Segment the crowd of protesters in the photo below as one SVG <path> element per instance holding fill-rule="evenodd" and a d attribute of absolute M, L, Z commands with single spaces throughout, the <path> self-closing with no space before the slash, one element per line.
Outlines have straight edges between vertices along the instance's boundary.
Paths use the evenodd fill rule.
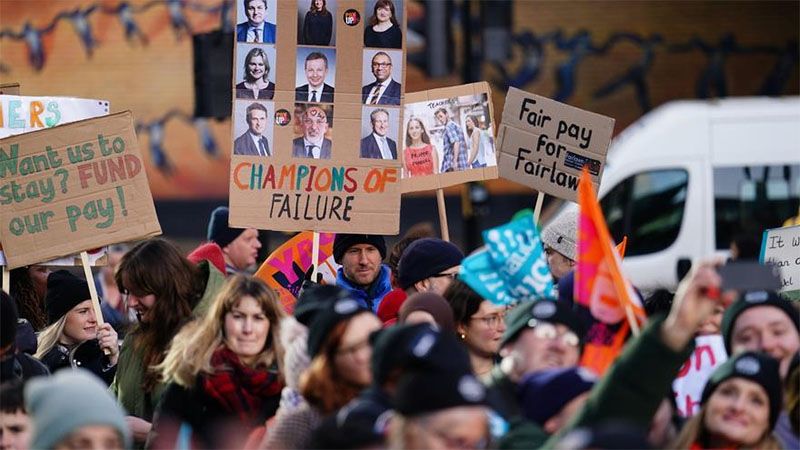
<path fill-rule="evenodd" d="M 91 281 L 100 288 L 104 321 L 96 318 L 87 281 L 67 271 L 34 266 L 13 270 L 10 295 L 2 293 L 0 360 L 0 449 L 143 448 L 240 448 L 257 449 L 354 448 L 430 449 L 461 448 L 725 448 L 800 449 L 800 308 L 774 291 L 720 291 L 719 261 L 697 262 L 673 293 L 662 292 L 643 301 L 648 312 L 654 311 L 638 335 L 631 335 L 612 365 L 601 375 L 580 365 L 591 317 L 572 297 L 577 256 L 576 214 L 564 214 L 543 229 L 541 239 L 553 279 L 558 282 L 557 297 L 499 305 L 483 297 L 459 275 L 465 255 L 456 245 L 431 236 L 430 230 L 405 236 L 389 249 L 381 235 L 336 234 L 332 256 L 341 267 L 330 285 L 306 279 L 292 311 L 285 308 L 276 292 L 251 274 L 260 246 L 257 230 L 228 228 L 228 209 L 220 207 L 211 215 L 206 242 L 186 256 L 166 239 L 153 238 L 129 247 L 116 246 L 112 264 Z M 720 335 L 728 356 L 705 381 L 697 413 L 680 416 L 672 384 L 694 349 L 696 336 Z"/>

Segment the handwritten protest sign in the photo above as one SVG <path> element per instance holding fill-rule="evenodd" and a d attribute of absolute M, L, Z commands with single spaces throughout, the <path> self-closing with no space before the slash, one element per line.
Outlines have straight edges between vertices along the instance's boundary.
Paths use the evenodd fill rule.
<path fill-rule="evenodd" d="M 109 101 L 102 100 L 61 97 L 35 97 L 11 95 L 0 95 L 0 139 L 13 135 L 48 128 L 89 118 L 109 114 Z"/>
<path fill-rule="evenodd" d="M 19 83 L 0 85 L 0 96 L 0 138 L 91 118 L 103 116 L 109 114 L 109 102 L 104 100 L 87 99 L 63 97 L 19 97 Z M 42 265 L 61 266 L 81 265 L 80 255 L 71 255 L 65 257 L 37 263 Z M 107 249 L 103 247 L 88 251 L 89 260 L 91 265 L 105 265 Z M 0 265 L 6 265 L 5 256 L 0 243 Z"/>
<path fill-rule="evenodd" d="M 514 88 L 509 88 L 498 135 L 499 157 L 498 163 L 500 176 L 562 199 L 576 201 L 578 184 L 582 167 L 588 166 L 595 192 L 599 186 L 608 148 L 613 133 L 614 119 L 583 110 Z"/>
<path fill-rule="evenodd" d="M 438 189 L 467 182 L 497 178 L 497 158 L 494 134 L 495 123 L 490 88 L 487 82 L 469 84 L 406 94 L 404 134 L 401 139 L 403 168 L 402 191 L 409 192 Z"/>
<path fill-rule="evenodd" d="M 673 392 L 676 398 L 676 403 L 681 417 L 689 417 L 700 411 L 702 391 L 708 379 L 715 369 L 727 360 L 727 355 L 722 337 L 722 335 L 713 335 L 699 336 L 695 338 L 695 350 L 681 368 L 673 383 Z"/>
<path fill-rule="evenodd" d="M 394 0 L 387 16 L 381 13 L 379 21 L 376 0 L 342 0 L 323 2 L 321 9 L 311 0 L 285 1 L 263 0 L 264 10 L 245 9 L 242 2 L 237 2 L 237 28 L 233 59 L 233 112 L 230 199 L 230 226 L 277 230 L 394 234 L 399 231 L 400 189 L 401 171 L 398 142 L 403 113 L 405 74 L 405 1 Z"/>
<path fill-rule="evenodd" d="M 765 263 L 771 263 L 778 267 L 781 277 L 781 293 L 791 299 L 800 300 L 800 225 L 788 227 L 769 229 L 763 232 L 760 262 Z"/>
<path fill-rule="evenodd" d="M 129 111 L 106 117 L 91 119 L 40 131 L 13 136 L 0 141 L 0 240 L 3 244 L 9 267 L 13 268 L 115 243 L 147 237 L 161 233 L 134 131 L 133 116 Z"/>
<path fill-rule="evenodd" d="M 306 273 L 312 265 L 313 232 L 300 232 L 291 239 L 287 241 L 270 254 L 255 273 L 255 277 L 259 278 L 279 293 L 282 305 L 288 313 L 292 313 Z M 337 270 L 339 266 L 333 259 L 333 244 L 335 235 L 331 233 L 320 233 L 319 240 L 319 252 L 316 259 L 318 263 L 318 273 L 322 275 L 325 283 L 335 284 Z"/>

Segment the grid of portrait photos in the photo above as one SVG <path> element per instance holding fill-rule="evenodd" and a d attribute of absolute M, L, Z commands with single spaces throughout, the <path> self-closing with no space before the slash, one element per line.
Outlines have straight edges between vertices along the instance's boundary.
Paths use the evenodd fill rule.
<path fill-rule="evenodd" d="M 233 154 L 238 155 L 270 157 L 274 155 L 273 140 L 273 127 L 275 83 L 276 65 L 276 24 L 277 0 L 246 0 L 237 5 L 236 47 L 236 60 L 234 66 L 235 100 L 233 114 L 234 133 Z"/>
<path fill-rule="evenodd" d="M 236 55 L 235 63 L 234 155 L 273 156 L 273 126 L 291 124 L 294 136 L 291 156 L 295 158 L 338 159 L 344 155 L 335 155 L 333 129 L 337 82 L 337 64 L 351 64 L 337 60 L 337 28 L 346 25 L 364 27 L 360 87 L 361 121 L 359 157 L 398 161 L 400 145 L 402 83 L 404 74 L 403 31 L 403 0 L 365 0 L 363 16 L 354 10 L 346 10 L 341 18 L 337 16 L 338 0 L 296 0 L 296 14 L 297 26 L 294 86 L 278 86 L 282 91 L 294 89 L 293 112 L 275 107 L 273 100 L 276 90 L 276 8 L 286 8 L 285 0 L 237 0 Z"/>
<path fill-rule="evenodd" d="M 436 100 L 405 104 L 404 133 L 402 141 L 403 178 L 408 178 L 498 166 L 497 161 L 492 119 L 488 95 L 482 93 L 475 95 L 468 95 Z"/>
<path fill-rule="evenodd" d="M 401 147 L 398 143 L 400 126 L 403 71 L 404 60 L 402 26 L 403 0 L 367 0 L 365 5 L 364 40 L 361 81 L 361 136 L 359 158 L 391 160 L 397 161 Z"/>

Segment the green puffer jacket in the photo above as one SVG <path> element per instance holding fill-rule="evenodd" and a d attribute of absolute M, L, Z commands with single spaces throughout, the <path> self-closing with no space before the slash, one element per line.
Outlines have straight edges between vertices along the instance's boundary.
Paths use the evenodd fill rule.
<path fill-rule="evenodd" d="M 155 388 L 153 394 L 145 394 L 141 389 L 144 370 L 142 353 L 134 348 L 132 341 L 136 336 L 128 335 L 121 349 L 115 378 L 109 389 L 128 414 L 141 418 L 148 421 L 152 421 L 153 414 L 160 398 L 165 389 L 166 385 L 160 384 Z M 225 281 L 225 276 L 217 269 L 206 261 L 202 261 L 197 265 L 206 276 L 206 285 L 203 296 L 193 310 L 193 317 L 201 317 L 207 312 L 213 298 L 220 290 Z"/>
<path fill-rule="evenodd" d="M 594 387 L 586 403 L 574 418 L 558 433 L 552 436 L 542 446 L 542 430 L 539 426 L 528 421 L 512 423 L 510 431 L 500 440 L 498 447 L 502 449 L 514 449 L 553 448 L 564 435 L 577 428 L 587 427 L 606 421 L 624 421 L 648 429 L 654 415 L 682 365 L 694 350 L 694 340 L 682 352 L 674 352 L 661 342 L 660 333 L 665 317 L 658 317 L 651 320 L 638 338 L 631 340 L 605 375 Z"/>

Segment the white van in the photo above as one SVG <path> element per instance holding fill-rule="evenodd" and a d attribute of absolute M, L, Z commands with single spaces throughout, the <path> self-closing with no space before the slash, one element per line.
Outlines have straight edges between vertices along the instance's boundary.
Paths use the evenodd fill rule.
<path fill-rule="evenodd" d="M 677 101 L 666 104 L 647 114 L 629 127 L 612 142 L 600 188 L 601 203 L 611 233 L 617 243 L 626 234 L 629 240 L 623 266 L 634 285 L 645 291 L 661 288 L 674 289 L 677 285 L 679 272 L 687 270 L 691 263 L 714 254 L 726 255 L 733 236 L 744 231 L 754 234 L 759 241 L 762 230 L 781 226 L 785 220 L 798 214 L 800 202 L 800 97 L 783 98 L 739 98 L 709 101 Z"/>

